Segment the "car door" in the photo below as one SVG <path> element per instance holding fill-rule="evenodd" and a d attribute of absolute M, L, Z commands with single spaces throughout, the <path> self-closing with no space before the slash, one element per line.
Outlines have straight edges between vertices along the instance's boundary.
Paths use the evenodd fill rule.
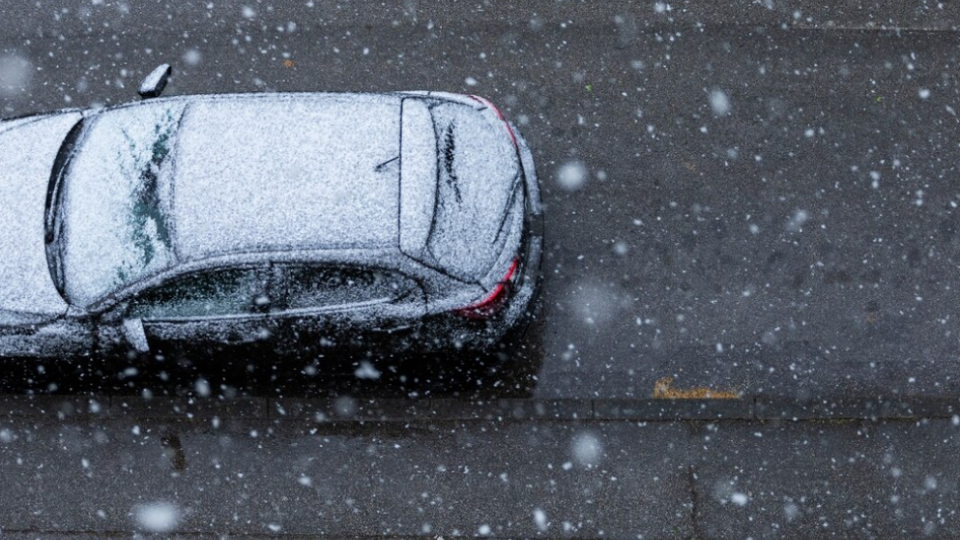
<path fill-rule="evenodd" d="M 285 354 L 311 355 L 330 353 L 367 352 L 386 355 L 409 347 L 411 338 L 419 331 L 420 320 L 425 312 L 425 298 L 422 289 L 416 280 L 395 270 L 354 266 L 295 264 L 274 264 L 271 274 L 270 293 L 272 299 L 270 311 L 277 323 L 279 333 L 278 352 Z"/>
<path fill-rule="evenodd" d="M 199 271 L 182 275 L 142 292 L 131 298 L 122 318 L 113 325 L 113 333 L 120 335 L 136 333 L 140 325 L 151 355 L 199 356 L 207 357 L 211 354 L 228 353 L 242 354 L 255 352 L 256 345 L 266 342 L 273 334 L 267 310 L 266 281 L 268 269 L 259 267 L 240 267 Z"/>

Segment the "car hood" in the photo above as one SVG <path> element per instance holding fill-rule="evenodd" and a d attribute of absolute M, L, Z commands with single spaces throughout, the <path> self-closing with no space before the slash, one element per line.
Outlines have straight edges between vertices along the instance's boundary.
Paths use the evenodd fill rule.
<path fill-rule="evenodd" d="M 54 161 L 61 142 L 70 130 L 83 117 L 79 112 L 68 112 L 51 115 L 0 123 L 0 325 L 15 324 L 40 318 L 60 315 L 66 311 L 67 305 L 56 289 L 47 266 L 44 238 L 44 215 L 47 189 Z"/>

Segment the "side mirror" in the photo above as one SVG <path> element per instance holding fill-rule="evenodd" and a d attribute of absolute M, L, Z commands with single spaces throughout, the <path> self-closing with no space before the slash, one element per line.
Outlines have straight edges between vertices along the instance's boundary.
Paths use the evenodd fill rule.
<path fill-rule="evenodd" d="M 143 325 L 142 320 L 138 318 L 132 319 L 124 319 L 122 323 L 122 332 L 128 344 L 136 351 L 140 353 L 148 353 L 150 349 L 145 331 Z"/>
<path fill-rule="evenodd" d="M 171 66 L 165 63 L 158 66 L 149 74 L 143 79 L 138 89 L 138 93 L 142 99 L 154 98 L 160 96 L 165 87 L 172 72 Z"/>

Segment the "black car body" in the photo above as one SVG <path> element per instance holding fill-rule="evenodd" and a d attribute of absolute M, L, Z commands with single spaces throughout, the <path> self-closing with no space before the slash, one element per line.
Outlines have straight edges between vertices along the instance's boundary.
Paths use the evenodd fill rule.
<path fill-rule="evenodd" d="M 217 348 L 261 346 L 286 354 L 369 347 L 373 339 L 387 350 L 487 350 L 522 325 L 535 293 L 542 249 L 542 211 L 532 154 L 518 131 L 490 102 L 478 97 L 425 91 L 385 94 L 256 94 L 187 96 L 155 99 L 106 109 L 58 111 L 0 123 L 0 345 L 0 356 L 54 358 L 158 352 L 181 346 Z"/>

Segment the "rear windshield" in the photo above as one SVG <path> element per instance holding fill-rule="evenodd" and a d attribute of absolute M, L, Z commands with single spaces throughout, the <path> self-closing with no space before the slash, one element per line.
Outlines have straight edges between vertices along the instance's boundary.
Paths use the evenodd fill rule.
<path fill-rule="evenodd" d="M 490 121 L 483 113 L 471 107 L 456 103 L 443 103 L 432 108 L 438 153 L 438 177 L 437 205 L 432 233 L 428 243 L 429 252 L 443 268 L 461 279 L 473 280 L 482 277 L 496 261 L 505 235 L 497 235 L 501 225 L 510 221 L 504 219 L 520 172 L 515 151 L 503 125 Z"/>

